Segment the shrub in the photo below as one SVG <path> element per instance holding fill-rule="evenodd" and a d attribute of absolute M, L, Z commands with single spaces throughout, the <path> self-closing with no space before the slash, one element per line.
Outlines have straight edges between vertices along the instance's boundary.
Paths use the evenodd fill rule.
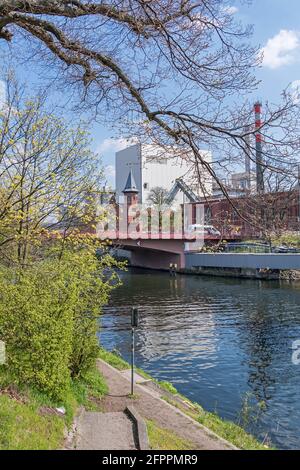
<path fill-rule="evenodd" d="M 109 274 L 105 275 L 105 260 L 109 265 L 110 257 L 98 260 L 93 253 L 88 252 L 82 253 L 80 252 L 76 254 L 66 254 L 64 260 L 69 266 L 70 283 L 72 283 L 76 299 L 76 305 L 74 309 L 74 327 L 72 346 L 72 351 L 70 359 L 70 368 L 72 377 L 77 377 L 92 367 L 98 355 L 99 349 L 99 341 L 97 335 L 99 328 L 99 319 L 102 307 L 108 300 L 109 293 L 112 287 Z"/>
<path fill-rule="evenodd" d="M 0 273 L 0 339 L 6 342 L 7 362 L 0 370 L 9 374 L 15 384 L 27 384 L 47 393 L 54 398 L 62 398 L 70 384 L 70 377 L 78 377 L 89 369 L 94 364 L 99 350 L 97 336 L 99 317 L 103 303 L 107 301 L 109 293 L 112 287 L 111 282 L 114 277 L 103 272 L 110 262 L 109 258 L 98 261 L 94 253 L 87 250 L 80 250 L 76 252 L 67 251 L 60 259 L 54 256 L 25 269 L 1 268 Z"/>
<path fill-rule="evenodd" d="M 8 368 L 8 373 L 17 384 L 26 384 L 34 386 L 54 396 L 60 396 L 68 387 L 70 378 L 69 367 L 73 329 L 73 311 L 75 300 L 72 290 L 68 289 L 65 280 L 65 272 L 52 262 L 43 262 L 31 268 L 21 271 L 6 270 L 1 272 L 0 281 L 0 337 L 6 342 L 7 363 L 4 367 Z"/>

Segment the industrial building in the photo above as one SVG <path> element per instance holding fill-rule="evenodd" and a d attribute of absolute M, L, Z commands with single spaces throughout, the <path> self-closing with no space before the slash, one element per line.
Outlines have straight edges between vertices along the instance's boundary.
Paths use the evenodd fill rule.
<path fill-rule="evenodd" d="M 182 190 L 184 186 L 189 188 L 191 192 L 199 197 L 212 194 L 212 179 L 205 169 L 202 171 L 200 184 L 196 177 L 193 165 L 188 158 L 175 148 L 163 149 L 156 145 L 144 144 L 138 143 L 116 153 L 115 167 L 116 169 L 116 201 L 120 203 L 124 201 L 124 196 L 123 191 L 131 171 L 138 191 L 138 203 L 147 203 L 148 197 L 151 190 L 155 187 L 161 187 L 169 192 L 173 188 L 174 199 L 172 203 L 181 204 L 187 202 L 191 202 L 189 198 L 189 194 Z M 203 151 L 203 155 L 207 162 L 211 162 L 212 158 L 211 152 Z M 176 180 L 181 180 L 182 183 L 175 189 Z"/>

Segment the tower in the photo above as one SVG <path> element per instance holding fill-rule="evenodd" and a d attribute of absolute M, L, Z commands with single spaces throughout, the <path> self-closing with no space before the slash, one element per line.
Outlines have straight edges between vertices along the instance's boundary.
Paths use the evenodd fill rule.
<path fill-rule="evenodd" d="M 133 205 L 137 204 L 138 200 L 137 196 L 139 192 L 133 176 L 132 170 L 130 170 L 125 187 L 123 190 L 123 194 L 125 195 L 127 202 L 127 206 L 129 207 Z"/>
<path fill-rule="evenodd" d="M 139 215 L 139 212 L 135 213 L 135 211 L 131 209 L 133 205 L 134 207 L 138 202 L 138 197 L 137 197 L 139 192 L 133 176 L 132 170 L 130 170 L 125 187 L 123 190 L 123 194 L 124 194 L 126 199 L 127 215 L 127 231 L 130 224 L 132 224 Z M 139 224 L 137 224 L 136 229 L 136 231 L 139 231 Z"/>
<path fill-rule="evenodd" d="M 246 189 L 249 191 L 251 188 L 251 160 L 250 156 L 251 148 L 250 138 L 251 130 L 251 125 L 250 127 L 249 125 L 245 127 L 244 132 L 246 133 L 245 142 L 245 150 L 244 148 L 245 154 L 245 167 L 246 185 Z"/>
<path fill-rule="evenodd" d="M 255 126 L 256 148 L 256 171 L 257 187 L 257 191 L 259 194 L 264 193 L 264 181 L 263 168 L 262 145 L 262 141 L 261 128 L 262 124 L 261 117 L 261 111 L 262 105 L 260 102 L 256 102 L 254 106 L 255 118 Z"/>

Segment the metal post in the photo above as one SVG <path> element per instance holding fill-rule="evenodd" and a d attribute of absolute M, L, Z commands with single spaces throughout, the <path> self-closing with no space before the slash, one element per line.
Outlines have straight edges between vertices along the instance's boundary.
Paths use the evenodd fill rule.
<path fill-rule="evenodd" d="M 132 342 L 131 361 L 131 395 L 135 394 L 134 393 L 134 371 L 135 347 L 135 329 L 136 328 L 132 327 Z"/>
<path fill-rule="evenodd" d="M 135 352 L 135 329 L 138 325 L 138 309 L 135 307 L 133 307 L 131 313 L 131 330 L 132 334 L 131 335 L 132 339 L 131 350 L 131 395 L 135 394 L 134 393 L 134 372 Z"/>

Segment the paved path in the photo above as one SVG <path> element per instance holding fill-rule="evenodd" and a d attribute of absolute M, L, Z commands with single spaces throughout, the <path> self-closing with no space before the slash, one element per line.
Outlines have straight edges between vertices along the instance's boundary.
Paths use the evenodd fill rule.
<path fill-rule="evenodd" d="M 130 419 L 122 412 L 110 412 L 106 413 L 96 412 L 90 412 L 84 411 L 80 417 L 77 426 L 77 431 L 76 442 L 74 443 L 74 447 L 79 450 L 132 450 L 136 449 L 133 434 L 133 425 Z"/>
<path fill-rule="evenodd" d="M 143 418 L 152 419 L 161 427 L 171 430 L 184 439 L 192 442 L 195 450 L 226 450 L 234 448 L 234 447 L 205 428 L 176 408 L 160 398 L 161 392 L 155 390 L 143 385 L 136 384 L 135 389 L 138 398 L 134 399 L 129 398 L 130 388 L 129 371 L 120 372 L 101 360 L 98 360 L 98 366 L 100 371 L 103 375 L 109 387 L 109 395 L 104 398 L 103 403 L 104 409 L 109 412 L 123 412 L 127 405 L 133 405 Z"/>

